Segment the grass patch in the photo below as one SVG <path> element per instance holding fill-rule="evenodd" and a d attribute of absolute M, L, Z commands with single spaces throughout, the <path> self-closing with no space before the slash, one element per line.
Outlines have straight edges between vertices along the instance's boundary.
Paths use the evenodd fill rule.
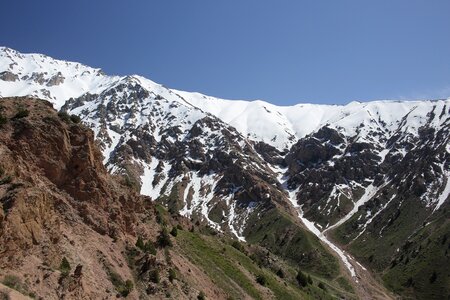
<path fill-rule="evenodd" d="M 276 209 L 273 209 L 259 216 L 251 216 L 246 224 L 251 224 L 246 230 L 247 241 L 252 244 L 259 244 L 268 249 L 276 255 L 288 260 L 297 265 L 300 269 L 329 279 L 333 279 L 339 275 L 339 265 L 337 259 L 323 247 L 318 238 L 313 235 L 309 232 L 295 224 L 288 216 Z"/>

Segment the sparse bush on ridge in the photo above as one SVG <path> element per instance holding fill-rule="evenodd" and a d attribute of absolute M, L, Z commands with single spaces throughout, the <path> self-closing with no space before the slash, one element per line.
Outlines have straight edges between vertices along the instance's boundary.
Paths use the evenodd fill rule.
<path fill-rule="evenodd" d="M 19 107 L 17 112 L 13 118 L 14 119 L 19 119 L 24 118 L 28 116 L 29 116 L 29 110 L 26 109 L 22 107 Z"/>
<path fill-rule="evenodd" d="M 172 267 L 171 269 L 170 267 L 169 272 L 168 278 L 170 282 L 173 282 L 176 278 L 177 280 L 177 276 L 176 272 Z"/>
<path fill-rule="evenodd" d="M 170 233 L 172 236 L 176 237 L 178 233 L 177 228 L 178 227 L 173 227 Z"/>
<path fill-rule="evenodd" d="M 308 279 L 306 275 L 302 272 L 299 270 L 297 274 L 296 279 L 298 283 L 301 287 L 306 287 L 308 284 Z"/>
<path fill-rule="evenodd" d="M 158 269 L 154 269 L 149 272 L 149 277 L 150 281 L 152 281 L 154 283 L 158 284 L 160 281 L 160 277 Z"/>
<path fill-rule="evenodd" d="M 62 275 L 65 276 L 66 276 L 70 273 L 71 267 L 69 262 L 66 257 L 63 257 L 59 267 L 59 271 L 60 270 Z"/>
<path fill-rule="evenodd" d="M 198 296 L 197 297 L 198 300 L 205 300 L 206 298 L 206 296 L 204 292 L 202 291 L 200 291 Z"/>
<path fill-rule="evenodd" d="M 265 286 L 267 284 L 267 280 L 265 276 L 263 274 L 259 274 L 258 276 L 257 274 L 256 281 L 256 282 L 263 286 Z"/>
<path fill-rule="evenodd" d="M 1 126 L 7 123 L 7 118 L 0 113 L 0 129 L 1 127 Z"/>
<path fill-rule="evenodd" d="M 158 246 L 159 246 L 163 248 L 172 246 L 172 242 L 170 238 L 170 236 L 166 228 L 163 228 L 160 233 L 158 237 L 158 242 L 157 240 Z"/>

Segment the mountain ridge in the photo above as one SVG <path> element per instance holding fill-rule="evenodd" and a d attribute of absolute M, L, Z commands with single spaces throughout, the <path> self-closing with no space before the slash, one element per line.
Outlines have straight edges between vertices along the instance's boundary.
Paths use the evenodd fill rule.
<path fill-rule="evenodd" d="M 449 142 L 450 100 L 352 102 L 344 106 L 303 104 L 287 107 L 280 107 L 261 101 L 254 102 L 219 99 L 199 94 L 172 90 L 139 76 L 109 77 L 98 72 L 79 74 L 56 68 L 49 75 L 45 68 L 29 70 L 19 64 L 11 66 L 11 58 L 0 57 L 0 96 L 31 94 L 51 101 L 64 112 L 79 115 L 85 124 L 92 128 L 104 154 L 104 163 L 110 172 L 125 177 L 136 190 L 151 196 L 153 200 L 163 204 L 174 213 L 180 213 L 195 222 L 202 221 L 217 230 L 227 232 L 241 240 L 257 243 L 300 262 L 305 258 L 292 252 L 298 246 L 290 234 L 279 228 L 273 236 L 262 233 L 264 227 L 269 233 L 275 225 L 271 216 L 287 214 L 315 234 L 319 239 L 325 236 L 332 245 L 339 245 L 343 261 L 352 254 L 352 266 L 361 273 L 353 275 L 355 281 L 367 266 L 375 272 L 387 272 L 388 276 L 402 266 L 388 267 L 399 259 L 396 249 L 402 249 L 419 230 L 420 224 L 440 219 L 447 211 L 449 192 L 450 147 Z M 417 292 L 408 279 L 399 278 L 405 282 L 390 287 L 399 293 Z M 370 243 L 371 249 L 363 245 L 365 240 L 382 241 Z M 383 243 L 391 244 L 384 252 L 380 247 Z M 410 280 L 420 282 L 425 285 L 419 276 Z M 439 260 L 447 260 L 445 250 Z M 288 246 L 281 250 L 279 245 L 287 242 Z M 439 270 L 440 276 L 445 276 L 445 270 Z M 421 245 L 422 237 L 414 242 Z M 328 270 L 324 264 L 319 271 Z M 417 290 L 420 296 L 427 291 Z M 311 252 L 308 259 L 315 260 Z M 358 267 L 360 261 L 366 267 Z"/>

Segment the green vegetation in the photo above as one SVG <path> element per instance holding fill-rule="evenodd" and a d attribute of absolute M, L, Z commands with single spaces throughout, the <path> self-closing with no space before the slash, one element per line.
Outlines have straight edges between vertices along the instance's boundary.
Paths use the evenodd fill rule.
<path fill-rule="evenodd" d="M 354 293 L 354 291 L 353 287 L 346 278 L 341 276 L 336 279 L 336 281 L 342 289 L 343 289 L 348 292 L 353 293 Z"/>
<path fill-rule="evenodd" d="M 200 291 L 198 296 L 197 297 L 198 300 L 205 300 L 206 298 L 206 296 L 203 291 Z"/>
<path fill-rule="evenodd" d="M 69 275 L 70 271 L 71 271 L 71 267 L 69 262 L 66 257 L 63 257 L 59 267 L 59 269 L 61 272 L 62 276 L 66 276 Z"/>
<path fill-rule="evenodd" d="M 58 111 L 58 115 L 60 119 L 67 123 L 70 123 L 70 117 L 68 113 L 64 111 L 60 111 L 59 113 Z"/>
<path fill-rule="evenodd" d="M 164 227 L 160 232 L 159 237 L 158 235 L 157 243 L 159 247 L 163 248 L 167 247 L 171 247 L 173 245 L 168 232 L 167 228 Z"/>
<path fill-rule="evenodd" d="M 245 234 L 250 244 L 258 244 L 270 250 L 271 252 L 296 264 L 303 270 L 325 278 L 332 279 L 339 275 L 339 265 L 337 259 L 325 249 L 317 238 L 309 232 L 295 224 L 289 216 L 274 208 L 259 217 L 255 215 L 251 216 L 247 222 L 250 226 L 246 230 Z"/>
<path fill-rule="evenodd" d="M 13 119 L 19 119 L 24 118 L 29 116 L 29 110 L 26 109 L 22 107 L 19 107 L 17 112 L 14 116 Z"/>
<path fill-rule="evenodd" d="M 176 271 L 172 268 L 170 268 L 169 271 L 168 278 L 171 283 L 175 280 L 177 279 L 177 275 Z"/>
<path fill-rule="evenodd" d="M 129 293 L 133 290 L 134 286 L 133 281 L 129 280 L 124 281 L 120 276 L 120 275 L 113 271 L 109 269 L 108 272 L 110 280 L 113 285 L 118 293 L 123 297 L 127 297 Z"/>
<path fill-rule="evenodd" d="M 5 178 L 0 179 L 0 185 L 7 184 L 11 183 L 12 181 L 12 176 L 8 175 L 8 176 L 3 177 Z"/>
<path fill-rule="evenodd" d="M 138 238 L 135 245 L 136 247 L 142 250 L 144 249 L 144 242 L 141 236 L 138 236 Z"/>
<path fill-rule="evenodd" d="M 179 190 L 177 185 L 174 185 L 169 195 L 161 194 L 161 196 L 157 199 L 157 203 L 162 204 L 163 206 L 168 208 L 168 212 L 171 214 L 176 214 L 181 209 L 183 205 L 183 201 L 180 199 L 179 194 Z"/>
<path fill-rule="evenodd" d="M 58 114 L 59 118 L 65 122 L 66 123 L 71 124 L 69 123 L 74 123 L 76 124 L 81 122 L 81 118 L 79 116 L 72 114 L 73 115 L 69 115 L 67 112 L 63 111 L 59 111 Z"/>
<path fill-rule="evenodd" d="M 296 279 L 300 287 L 305 287 L 309 284 L 307 276 L 302 272 L 299 270 L 297 274 Z"/>
<path fill-rule="evenodd" d="M 263 286 L 266 286 L 267 282 L 267 281 L 266 277 L 262 274 L 260 274 L 256 276 L 256 282 Z"/>
<path fill-rule="evenodd" d="M 0 300 L 9 300 L 11 299 L 9 293 L 5 290 L 0 290 Z"/>
<path fill-rule="evenodd" d="M 177 227 L 173 227 L 170 233 L 173 237 L 176 237 L 178 233 L 178 231 Z"/>
<path fill-rule="evenodd" d="M 154 270 L 150 270 L 149 275 L 149 280 L 154 283 L 158 284 L 160 281 L 160 277 L 158 269 L 152 269 Z"/>
<path fill-rule="evenodd" d="M 384 274 L 383 279 L 387 287 L 406 298 L 429 299 L 443 299 L 443 295 L 450 295 L 450 286 L 448 280 L 450 276 L 450 258 L 449 254 L 450 250 L 450 212 L 446 211 L 438 219 L 422 228 L 400 247 L 399 251 Z"/>
<path fill-rule="evenodd" d="M 16 290 L 21 291 L 23 288 L 23 284 L 20 278 L 16 276 L 12 275 L 7 275 L 3 278 L 2 282 L 4 285 Z"/>
<path fill-rule="evenodd" d="M 283 279 L 276 275 L 274 271 L 257 265 L 244 253 L 232 246 L 233 243 L 228 240 L 221 240 L 216 237 L 203 235 L 186 231 L 180 231 L 178 234 L 177 243 L 184 255 L 190 259 L 195 265 L 204 270 L 208 277 L 219 286 L 223 290 L 229 292 L 230 299 L 240 299 L 246 297 L 251 297 L 254 299 L 263 299 L 264 295 L 259 290 L 257 283 L 263 284 L 272 291 L 276 299 L 333 299 L 330 292 L 326 292 L 316 286 L 310 286 L 303 291 L 298 288 L 295 279 L 295 270 L 288 266 L 284 266 L 289 271 L 284 271 L 288 275 Z M 241 289 L 236 289 L 237 285 Z"/>
<path fill-rule="evenodd" d="M 7 118 L 0 113 L 0 128 L 5 124 L 7 123 Z"/>
<path fill-rule="evenodd" d="M 70 117 L 70 119 L 73 123 L 77 124 L 81 122 L 81 118 L 77 115 L 72 114 Z"/>
<path fill-rule="evenodd" d="M 155 205 L 156 222 L 161 225 L 164 226 L 166 226 L 168 222 L 167 220 L 168 216 L 167 215 L 167 210 L 161 205 L 159 204 Z"/>
<path fill-rule="evenodd" d="M 153 255 L 156 255 L 157 251 L 155 247 L 153 242 L 150 240 L 144 243 L 144 242 L 141 236 L 138 236 L 138 238 L 135 245 L 136 247 L 146 253 L 149 253 Z"/>
<path fill-rule="evenodd" d="M 6 275 L 1 281 L 4 285 L 19 292 L 24 295 L 28 295 L 29 297 L 34 298 L 34 293 L 30 292 L 26 284 L 23 283 L 21 279 L 17 276 L 13 275 Z M 0 292 L 0 297 L 5 297 L 4 295 L 8 296 L 10 295 L 5 292 L 2 296 Z M 8 298 L 3 298 L 6 299 L 10 299 Z"/>

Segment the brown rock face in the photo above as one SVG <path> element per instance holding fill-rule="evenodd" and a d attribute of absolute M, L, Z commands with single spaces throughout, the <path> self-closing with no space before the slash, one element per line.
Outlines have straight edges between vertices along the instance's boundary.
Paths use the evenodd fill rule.
<path fill-rule="evenodd" d="M 102 163 L 102 155 L 94 141 L 93 132 L 81 125 L 62 120 L 47 101 L 22 98 L 5 98 L 0 101 L 0 114 L 4 120 L 0 126 L 0 282 L 8 277 L 20 282 L 20 291 L 25 294 L 32 293 L 38 298 L 47 299 L 112 299 L 119 293 L 118 282 L 133 281 L 133 270 L 128 264 L 127 253 L 135 243 L 137 233 L 148 239 L 156 239 L 160 227 L 155 223 L 154 208 L 146 197 L 140 196 L 108 174 Z M 135 282 L 134 287 L 129 293 L 129 299 L 146 299 L 145 288 L 142 295 Z M 166 264 L 161 266 L 161 270 L 171 267 Z M 73 267 L 64 265 L 64 259 Z M 164 293 L 164 289 L 157 292 Z"/>

